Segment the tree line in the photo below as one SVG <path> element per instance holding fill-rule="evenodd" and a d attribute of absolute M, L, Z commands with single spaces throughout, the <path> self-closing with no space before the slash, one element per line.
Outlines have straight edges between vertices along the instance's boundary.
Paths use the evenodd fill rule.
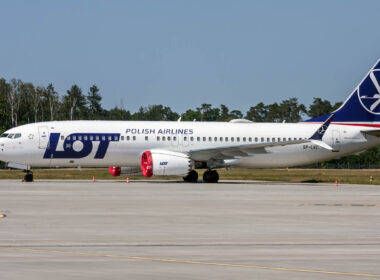
<path fill-rule="evenodd" d="M 102 107 L 102 96 L 98 87 L 94 84 L 89 89 L 84 90 L 74 83 L 63 95 L 57 92 L 51 83 L 46 86 L 37 86 L 29 82 L 24 82 L 19 79 L 12 79 L 8 81 L 0 77 L 0 130 L 3 131 L 16 126 L 29 123 L 45 121 L 62 120 L 158 120 L 174 121 L 180 118 L 184 121 L 227 121 L 244 118 L 256 122 L 298 122 L 304 119 L 320 116 L 331 112 L 341 106 L 342 102 L 333 103 L 316 97 L 308 107 L 299 103 L 297 98 L 291 98 L 270 104 L 259 103 L 250 107 L 248 111 L 244 113 L 239 110 L 230 110 L 225 104 L 215 107 L 211 104 L 204 103 L 193 109 L 189 109 L 182 113 L 175 112 L 170 107 L 159 105 L 142 106 L 135 112 L 127 111 L 122 104 L 108 110 Z M 338 166 L 342 164 L 353 166 L 380 165 L 380 148 L 373 148 L 357 156 L 352 156 L 329 162 Z"/>
<path fill-rule="evenodd" d="M 57 92 L 52 83 L 45 86 L 36 86 L 31 83 L 16 79 L 7 80 L 1 77 L 0 82 L 0 128 L 3 130 L 23 124 L 43 121 L 66 120 L 176 120 L 180 117 L 185 121 L 226 121 L 244 118 L 256 122 L 297 122 L 308 117 L 314 117 L 328 113 L 340 106 L 340 102 L 332 104 L 327 100 L 316 98 L 308 108 L 298 102 L 297 98 L 293 98 L 267 105 L 261 102 L 254 106 L 244 113 L 239 110 L 230 110 L 225 104 L 215 108 L 210 104 L 204 103 L 194 109 L 189 109 L 182 113 L 174 112 L 170 107 L 159 105 L 142 106 L 135 112 L 131 112 L 120 105 L 108 110 L 102 107 L 102 97 L 98 87 L 94 84 L 87 90 L 83 90 L 75 84 L 62 95 Z"/>

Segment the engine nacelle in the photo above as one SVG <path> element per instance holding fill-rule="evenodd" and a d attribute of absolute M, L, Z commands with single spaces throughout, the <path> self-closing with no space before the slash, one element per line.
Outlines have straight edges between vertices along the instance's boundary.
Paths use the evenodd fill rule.
<path fill-rule="evenodd" d="M 183 176 L 188 174 L 191 169 L 191 162 L 189 158 L 186 154 L 176 152 L 166 151 L 162 151 L 154 150 L 152 151 L 146 151 L 142 154 L 141 161 L 141 169 L 142 173 L 145 177 L 160 176 Z"/>
<path fill-rule="evenodd" d="M 125 167 L 111 166 L 108 168 L 110 173 L 112 176 L 129 175 L 141 175 L 141 169 L 138 167 Z"/>

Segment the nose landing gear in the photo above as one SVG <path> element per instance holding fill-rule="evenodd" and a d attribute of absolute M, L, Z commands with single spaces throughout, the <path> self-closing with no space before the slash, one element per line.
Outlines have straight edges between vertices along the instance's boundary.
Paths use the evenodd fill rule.
<path fill-rule="evenodd" d="M 33 176 L 33 172 L 29 170 L 24 171 L 27 173 L 24 175 L 23 183 L 24 182 L 34 182 Z"/>

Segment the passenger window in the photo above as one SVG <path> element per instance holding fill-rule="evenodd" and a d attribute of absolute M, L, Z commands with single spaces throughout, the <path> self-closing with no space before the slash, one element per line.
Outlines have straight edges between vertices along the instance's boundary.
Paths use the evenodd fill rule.
<path fill-rule="evenodd" d="M 279 137 L 277 139 L 279 143 L 281 140 L 281 138 Z"/>
<path fill-rule="evenodd" d="M 223 137 L 221 137 L 219 139 L 221 143 L 223 141 Z"/>
<path fill-rule="evenodd" d="M 108 136 L 108 141 L 112 141 L 112 136 Z"/>
<path fill-rule="evenodd" d="M 166 139 L 166 137 L 164 136 L 162 136 L 162 141 L 165 141 Z"/>
<path fill-rule="evenodd" d="M 176 136 L 174 136 L 173 139 L 173 141 L 176 141 Z"/>
<path fill-rule="evenodd" d="M 286 138 L 284 136 L 283 141 L 286 141 Z"/>
<path fill-rule="evenodd" d="M 234 142 L 234 137 L 231 137 L 231 142 Z"/>
<path fill-rule="evenodd" d="M 169 137 L 168 135 L 167 140 L 170 141 L 171 139 L 170 135 Z"/>
<path fill-rule="evenodd" d="M 78 140 L 82 140 L 82 136 L 78 136 Z"/>
<path fill-rule="evenodd" d="M 270 142 L 270 138 L 268 136 L 267 138 L 267 142 Z"/>
<path fill-rule="evenodd" d="M 62 134 L 61 136 L 61 140 L 64 140 L 64 136 Z"/>
<path fill-rule="evenodd" d="M 126 140 L 129 141 L 130 140 L 130 136 L 126 136 Z"/>
<path fill-rule="evenodd" d="M 148 136 L 145 136 L 145 141 L 148 141 Z"/>
<path fill-rule="evenodd" d="M 136 136 L 134 136 L 131 138 L 135 141 L 136 140 Z"/>
<path fill-rule="evenodd" d="M 105 141 L 106 139 L 106 137 L 104 136 L 102 136 L 102 141 Z"/>
<path fill-rule="evenodd" d="M 75 142 L 77 138 L 78 137 L 74 136 L 72 138 Z"/>
<path fill-rule="evenodd" d="M 88 138 L 92 141 L 93 141 L 94 137 L 92 135 Z"/>
<path fill-rule="evenodd" d="M 228 142 L 228 137 L 225 137 L 225 142 Z"/>
<path fill-rule="evenodd" d="M 288 140 L 291 141 L 291 138 L 289 136 Z"/>
<path fill-rule="evenodd" d="M 243 142 L 246 142 L 246 137 L 243 137 Z"/>
<path fill-rule="evenodd" d="M 197 137 L 197 141 L 200 141 L 200 137 Z"/>
<path fill-rule="evenodd" d="M 252 142 L 252 138 L 250 136 L 249 138 L 249 142 Z"/>
<path fill-rule="evenodd" d="M 71 140 L 71 136 L 69 136 L 68 135 L 67 140 Z"/>
<path fill-rule="evenodd" d="M 261 142 L 264 142 L 264 137 L 261 137 Z"/>
<path fill-rule="evenodd" d="M 124 141 L 124 136 L 121 136 L 121 141 Z"/>
<path fill-rule="evenodd" d="M 256 136 L 254 140 L 256 141 L 254 142 L 258 142 L 258 138 Z"/>
<path fill-rule="evenodd" d="M 190 137 L 190 141 L 194 141 L 194 137 Z"/>
<path fill-rule="evenodd" d="M 160 141 L 160 136 L 157 136 L 157 141 Z"/>
<path fill-rule="evenodd" d="M 208 139 L 210 143 L 212 141 L 212 137 L 210 137 Z"/>
<path fill-rule="evenodd" d="M 66 148 L 71 148 L 71 144 L 69 143 L 67 143 L 66 146 Z"/>
<path fill-rule="evenodd" d="M 237 137 L 237 142 L 240 142 L 240 137 Z"/>
<path fill-rule="evenodd" d="M 274 137 L 272 138 L 272 142 L 275 142 L 276 141 Z"/>
<path fill-rule="evenodd" d="M 114 137 L 115 142 L 116 141 L 118 141 L 118 136 L 116 134 Z"/>
<path fill-rule="evenodd" d="M 205 142 L 206 141 L 206 137 L 203 137 L 203 141 Z"/>
<path fill-rule="evenodd" d="M 186 136 L 183 138 L 185 142 L 186 140 L 187 142 L 187 137 Z"/>
<path fill-rule="evenodd" d="M 215 138 L 214 136 L 214 140 L 216 143 L 218 138 L 216 136 Z"/>
<path fill-rule="evenodd" d="M 88 140 L 88 136 L 86 135 L 82 138 L 84 138 L 84 140 Z"/>

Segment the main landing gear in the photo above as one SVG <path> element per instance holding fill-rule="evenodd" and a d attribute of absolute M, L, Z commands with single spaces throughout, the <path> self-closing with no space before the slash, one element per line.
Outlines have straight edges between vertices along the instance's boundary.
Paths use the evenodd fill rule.
<path fill-rule="evenodd" d="M 183 177 L 183 179 L 185 182 L 189 182 L 196 183 L 198 179 L 198 174 L 195 170 L 191 170 L 188 174 L 187 176 Z"/>
<path fill-rule="evenodd" d="M 33 176 L 33 172 L 29 170 L 24 171 L 27 173 L 24 175 L 23 183 L 24 182 L 34 182 Z"/>
<path fill-rule="evenodd" d="M 203 182 L 208 183 L 218 183 L 219 177 L 219 176 L 216 170 L 208 170 L 204 172 L 203 177 Z M 183 177 L 183 180 L 186 182 L 196 183 L 198 180 L 198 174 L 195 170 L 191 170 L 188 174 L 187 176 Z"/>
<path fill-rule="evenodd" d="M 216 170 L 206 170 L 208 171 L 204 172 L 203 177 L 203 181 L 206 183 L 218 183 L 219 177 L 219 176 Z"/>

